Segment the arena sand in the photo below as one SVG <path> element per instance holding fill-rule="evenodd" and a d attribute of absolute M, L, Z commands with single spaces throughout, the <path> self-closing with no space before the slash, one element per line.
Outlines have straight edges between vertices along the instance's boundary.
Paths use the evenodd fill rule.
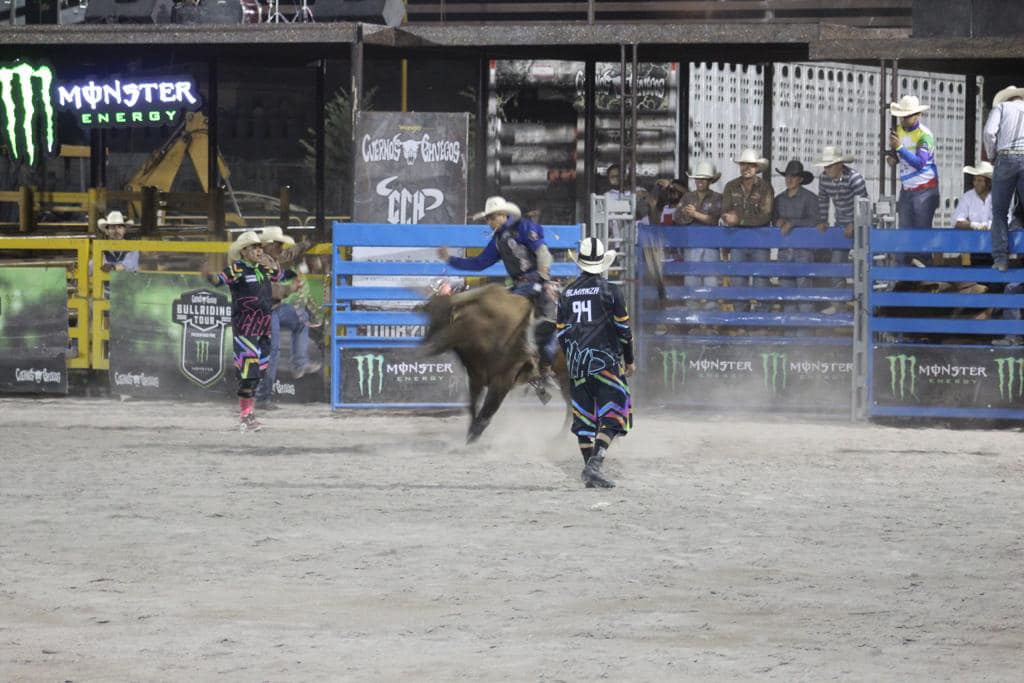
<path fill-rule="evenodd" d="M 268 429 L 257 435 L 236 433 L 232 406 L 75 399 L 40 400 L 0 399 L 0 681 L 386 681 L 953 680 L 1020 681 L 1024 670 L 1024 463 L 1019 432 L 897 428 L 803 421 L 640 414 L 635 433 L 615 446 L 606 469 L 620 484 L 614 491 L 583 490 L 577 481 L 581 462 L 556 410 L 505 409 L 477 449 L 462 446 L 466 418 L 330 412 L 322 406 L 285 408 L 264 418 Z"/>

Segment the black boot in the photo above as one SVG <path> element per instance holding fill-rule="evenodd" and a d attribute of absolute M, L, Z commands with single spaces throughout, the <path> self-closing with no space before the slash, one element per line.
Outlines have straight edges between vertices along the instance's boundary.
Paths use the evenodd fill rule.
<path fill-rule="evenodd" d="M 603 476 L 600 470 L 605 456 L 606 448 L 602 446 L 595 446 L 594 450 L 581 474 L 581 479 L 587 488 L 615 488 L 615 483 Z"/>

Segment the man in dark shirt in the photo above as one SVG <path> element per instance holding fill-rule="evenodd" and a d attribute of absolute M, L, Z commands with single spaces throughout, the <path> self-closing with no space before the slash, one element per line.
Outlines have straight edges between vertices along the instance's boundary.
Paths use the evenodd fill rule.
<path fill-rule="evenodd" d="M 734 161 L 740 166 L 740 176 L 727 183 L 723 192 L 723 207 L 722 221 L 727 227 L 755 227 L 768 226 L 771 220 L 774 194 L 771 185 L 759 175 L 760 171 L 768 169 L 768 160 L 758 157 L 754 149 L 743 149 L 740 157 Z M 770 248 L 743 248 L 731 249 L 731 262 L 767 262 L 770 258 Z M 752 278 L 754 287 L 768 287 L 770 278 L 764 276 L 756 276 Z M 747 284 L 748 278 L 744 276 L 732 278 L 742 286 Z M 751 310 L 757 310 L 759 304 L 751 304 Z"/>
<path fill-rule="evenodd" d="M 796 227 L 808 227 L 816 225 L 818 213 L 818 197 L 803 186 L 812 182 L 814 178 L 812 173 L 804 170 L 803 164 L 797 160 L 789 161 L 784 171 L 776 170 L 785 180 L 786 189 L 775 197 L 773 211 L 773 224 L 780 229 L 781 236 L 785 237 Z M 778 255 L 778 262 L 803 263 L 814 263 L 814 251 L 807 249 L 781 248 Z M 779 285 L 787 287 L 810 287 L 812 283 L 809 277 L 799 278 L 779 278 Z M 785 303 L 784 310 L 808 312 L 814 311 L 811 302 Z"/>
<path fill-rule="evenodd" d="M 695 190 L 683 194 L 674 213 L 674 224 L 689 226 L 718 226 L 722 211 L 722 195 L 712 190 L 711 185 L 719 180 L 721 175 L 710 161 L 701 161 L 696 165 L 696 169 L 688 174 L 695 184 Z M 690 247 L 683 250 L 683 257 L 686 262 L 697 263 L 720 263 L 720 250 L 716 247 Z M 714 275 L 685 275 L 684 285 L 689 288 L 707 287 L 712 288 L 718 286 L 718 278 Z M 704 300 L 704 308 L 711 311 L 718 307 L 715 301 Z M 693 296 L 686 304 L 691 307 L 696 307 L 699 299 Z"/>
<path fill-rule="evenodd" d="M 557 337 L 564 352 L 570 378 L 573 409 L 572 433 L 576 434 L 585 465 L 580 478 L 587 487 L 612 488 L 615 484 L 600 472 L 608 448 L 615 437 L 627 434 L 632 425 L 632 407 L 630 391 L 626 379 L 634 370 L 634 352 L 628 314 L 621 290 L 605 278 L 604 274 L 615 257 L 615 251 L 606 251 L 601 241 L 595 238 L 585 238 L 580 244 L 579 255 L 575 259 L 583 273 L 561 293 L 558 309 Z"/>

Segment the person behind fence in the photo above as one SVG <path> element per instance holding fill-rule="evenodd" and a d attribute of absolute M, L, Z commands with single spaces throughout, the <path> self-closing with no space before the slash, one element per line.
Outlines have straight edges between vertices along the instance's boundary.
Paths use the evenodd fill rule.
<path fill-rule="evenodd" d="M 652 219 L 656 219 L 659 224 L 672 225 L 675 211 L 679 206 L 682 195 L 686 192 L 687 186 L 686 181 L 679 179 L 659 179 L 655 182 L 656 200 L 656 207 L 652 212 Z"/>
<path fill-rule="evenodd" d="M 272 284 L 280 279 L 281 271 L 269 269 L 261 263 L 262 255 L 261 238 L 253 231 L 247 231 L 240 234 L 228 249 L 228 266 L 218 274 L 211 274 L 208 262 L 203 261 L 200 274 L 212 285 L 229 287 L 232 297 L 232 327 L 234 342 L 234 364 L 237 376 L 240 413 L 240 428 L 242 432 L 260 431 L 262 427 L 255 414 L 255 394 L 269 360 L 271 323 Z"/>
<path fill-rule="evenodd" d="M 991 227 L 993 267 L 1001 271 L 1006 271 L 1008 267 L 1008 228 L 1007 217 L 1010 212 L 1011 201 L 1016 191 L 1018 197 L 1024 198 L 1024 87 L 1010 86 L 999 91 L 993 99 L 993 106 L 985 125 L 983 135 L 984 148 L 988 158 L 994 160 L 994 168 L 992 178 L 992 220 Z"/>
<path fill-rule="evenodd" d="M 897 203 L 899 228 L 932 228 L 935 213 L 940 203 L 938 171 L 935 159 L 936 145 L 934 135 L 921 121 L 921 114 L 930 107 L 921 103 L 915 95 L 905 95 L 898 102 L 890 103 L 890 114 L 899 118 L 899 124 L 890 131 L 889 144 L 892 152 L 886 155 L 887 164 L 898 167 L 901 188 Z M 900 260 L 906 262 L 911 260 L 915 254 L 900 255 Z M 921 260 L 931 260 L 928 256 L 918 255 Z"/>
<path fill-rule="evenodd" d="M 868 198 L 867 185 L 862 174 L 852 167 L 848 165 L 852 158 L 845 156 L 834 146 L 825 146 L 820 159 L 815 161 L 812 165 L 824 169 L 818 179 L 818 229 L 825 233 L 829 225 L 830 207 L 834 210 L 834 225 L 841 227 L 846 238 L 852 239 L 854 232 L 855 202 L 857 198 Z M 850 254 L 850 249 L 833 250 L 820 256 L 822 261 L 837 264 L 848 263 Z M 844 278 L 836 278 L 829 281 L 832 287 L 844 287 L 846 283 Z M 835 310 L 831 306 L 825 310 Z"/>
<path fill-rule="evenodd" d="M 721 174 L 710 161 L 700 161 L 688 175 L 694 182 L 694 189 L 683 194 L 674 213 L 674 224 L 685 226 L 718 226 L 722 211 L 722 195 L 711 189 L 711 185 L 720 179 Z M 688 247 L 683 250 L 684 261 L 692 263 L 716 263 L 721 261 L 719 249 L 715 247 Z M 718 287 L 718 278 L 714 275 L 684 275 L 684 283 L 687 288 L 708 287 Z M 718 305 L 713 301 L 705 301 L 704 306 L 707 310 L 714 310 Z M 686 302 L 689 307 L 697 307 L 697 298 L 692 298 Z"/>
<path fill-rule="evenodd" d="M 632 425 L 632 405 L 630 389 L 625 379 L 634 371 L 634 349 L 628 314 L 622 290 L 603 276 L 617 254 L 606 249 L 598 238 L 585 238 L 580 242 L 578 255 L 570 254 L 582 271 L 581 275 L 564 289 L 559 299 L 557 321 L 557 338 L 564 352 L 569 373 L 573 420 L 571 430 L 576 435 L 584 463 L 581 479 L 588 488 L 612 488 L 615 484 L 600 471 L 608 449 L 615 438 L 627 434 Z"/>
<path fill-rule="evenodd" d="M 758 174 L 768 168 L 768 160 L 759 157 L 753 149 L 748 148 L 743 150 L 739 158 L 733 160 L 739 165 L 740 175 L 727 183 L 723 191 L 722 215 L 721 221 L 724 225 L 732 227 L 752 227 L 769 226 L 771 222 L 774 196 L 772 185 Z M 768 262 L 770 258 L 770 248 L 731 248 L 731 262 Z M 770 278 L 764 276 L 754 276 L 752 280 L 755 287 L 768 287 Z M 758 311 L 761 307 L 759 303 L 751 302 L 750 311 Z M 740 276 L 733 279 L 741 283 L 747 283 L 747 276 Z"/>
<path fill-rule="evenodd" d="M 281 329 L 291 332 L 291 354 L 292 376 L 296 380 L 321 370 L 320 362 L 311 362 L 309 358 L 309 316 L 305 309 L 284 301 L 288 297 L 306 285 L 300 274 L 290 268 L 305 250 L 296 244 L 293 238 L 284 234 L 280 227 L 263 228 L 261 236 L 263 255 L 262 264 L 270 270 L 281 270 L 281 279 L 272 285 L 273 304 L 271 314 L 271 346 L 267 370 L 256 391 L 256 407 L 262 410 L 277 410 L 273 398 L 273 388 L 276 381 L 280 351 Z"/>
<path fill-rule="evenodd" d="M 954 227 L 958 229 L 969 230 L 989 230 L 992 223 L 992 200 L 991 196 L 993 167 L 988 161 L 980 161 L 977 166 L 967 166 L 963 167 L 963 173 L 972 177 L 972 183 L 973 187 L 961 196 L 953 215 Z"/>
<path fill-rule="evenodd" d="M 103 251 L 103 261 L 100 267 L 102 271 L 107 272 L 115 271 L 122 272 L 136 272 L 139 267 L 139 251 L 119 250 L 119 251 Z M 107 216 L 98 220 L 97 226 L 100 233 L 108 240 L 125 240 L 126 230 L 134 223 L 129 219 L 125 219 L 121 211 L 110 211 Z"/>
<path fill-rule="evenodd" d="M 492 237 L 480 254 L 471 258 L 451 256 L 447 247 L 443 246 L 438 249 L 438 256 L 450 266 L 467 271 L 482 271 L 501 259 L 512 281 L 511 293 L 528 298 L 533 303 L 536 324 L 534 332 L 539 358 L 538 376 L 530 381 L 541 395 L 549 381 L 554 350 L 555 310 L 556 306 L 555 289 L 550 277 L 550 269 L 553 258 L 545 242 L 543 227 L 522 217 L 519 207 L 499 196 L 493 196 L 486 199 L 484 210 L 472 218 L 477 219 L 484 218 L 493 231 Z"/>
<path fill-rule="evenodd" d="M 795 227 L 808 227 L 816 225 L 818 216 L 818 196 L 804 187 L 814 181 L 814 175 L 806 170 L 800 160 L 791 160 L 784 170 L 775 169 L 784 179 L 786 189 L 775 197 L 773 208 L 773 224 L 779 228 L 781 237 L 786 238 Z M 814 250 L 785 247 L 779 249 L 778 261 L 792 263 L 812 263 L 814 259 Z M 806 288 L 811 286 L 811 278 L 807 277 L 793 278 L 779 278 L 779 286 Z M 784 310 L 791 311 L 811 312 L 814 306 L 809 302 L 790 302 L 785 304 Z"/>

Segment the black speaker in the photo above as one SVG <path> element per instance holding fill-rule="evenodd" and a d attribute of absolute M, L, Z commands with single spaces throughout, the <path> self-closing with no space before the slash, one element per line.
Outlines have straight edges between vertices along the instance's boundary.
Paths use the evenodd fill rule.
<path fill-rule="evenodd" d="M 173 0 L 90 0 L 86 10 L 85 23 L 152 24 L 170 24 L 173 4 Z"/>
<path fill-rule="evenodd" d="M 25 24 L 54 25 L 60 23 L 58 20 L 59 14 L 58 0 L 25 0 L 24 4 L 25 8 Z"/>
<path fill-rule="evenodd" d="M 402 0 L 315 0 L 309 3 L 312 8 L 316 22 L 360 22 L 386 25 L 390 27 L 396 27 L 401 25 L 405 17 L 405 8 Z"/>
<path fill-rule="evenodd" d="M 1004 0 L 973 0 L 973 35 L 979 37 L 1004 37 L 1019 36 L 1024 34 L 1024 12 L 1021 11 L 1022 7 L 1015 2 Z"/>
<path fill-rule="evenodd" d="M 242 7 L 239 0 L 205 0 L 201 5 L 182 4 L 174 7 L 172 14 L 172 22 L 176 24 L 242 24 Z"/>
<path fill-rule="evenodd" d="M 970 0 L 915 0 L 912 7 L 912 35 L 917 38 L 926 37 L 970 37 L 972 21 L 972 8 Z"/>

